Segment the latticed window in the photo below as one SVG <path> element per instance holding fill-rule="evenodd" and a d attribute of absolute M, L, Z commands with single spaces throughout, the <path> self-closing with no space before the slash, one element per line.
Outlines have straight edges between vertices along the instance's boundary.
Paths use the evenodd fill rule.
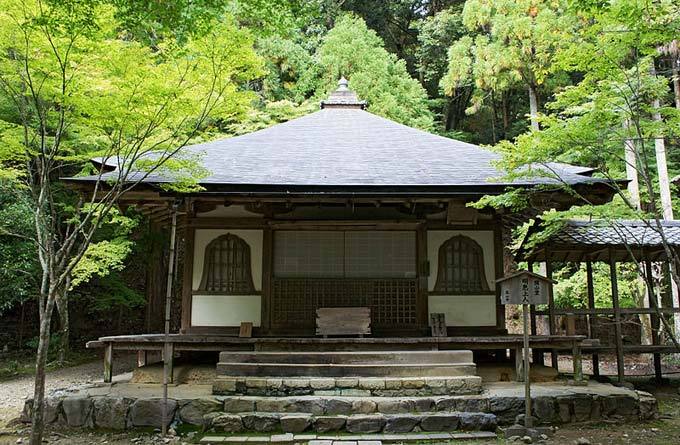
<path fill-rule="evenodd" d="M 437 279 L 434 291 L 440 293 L 456 294 L 460 295 L 490 292 L 484 271 L 484 265 L 483 250 L 480 245 L 469 237 L 459 235 L 451 238 L 442 244 L 439 250 Z"/>
<path fill-rule="evenodd" d="M 199 287 L 199 291 L 218 294 L 247 295 L 255 292 L 252 279 L 251 270 L 250 247 L 242 238 L 232 234 L 225 234 L 211 241 L 206 248 L 202 279 Z"/>

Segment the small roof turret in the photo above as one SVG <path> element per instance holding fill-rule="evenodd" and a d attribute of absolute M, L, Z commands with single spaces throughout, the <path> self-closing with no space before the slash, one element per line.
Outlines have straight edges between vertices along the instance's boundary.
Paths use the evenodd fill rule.
<path fill-rule="evenodd" d="M 321 109 L 328 108 L 345 108 L 366 109 L 366 101 L 360 100 L 355 92 L 349 89 L 347 80 L 343 75 L 338 82 L 338 88 L 329 95 L 328 99 L 321 101 L 320 105 Z"/>

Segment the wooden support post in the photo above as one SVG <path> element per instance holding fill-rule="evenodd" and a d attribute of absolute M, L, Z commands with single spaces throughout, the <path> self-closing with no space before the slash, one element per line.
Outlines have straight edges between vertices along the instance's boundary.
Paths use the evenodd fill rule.
<path fill-rule="evenodd" d="M 109 342 L 105 344 L 104 349 L 104 383 L 111 383 L 113 374 L 113 344 Z"/>
<path fill-rule="evenodd" d="M 167 366 L 167 381 L 171 385 L 174 381 L 174 343 L 168 341 L 164 346 L 162 353 L 163 360 L 164 364 L 164 371 Z"/>
<path fill-rule="evenodd" d="M 531 335 L 538 335 L 537 324 L 537 318 L 535 306 L 531 304 L 530 310 Z M 532 350 L 533 362 L 535 364 L 542 365 L 544 364 L 543 355 L 543 351 L 536 349 Z M 534 266 L 533 262 L 528 262 L 528 269 L 530 272 L 534 272 Z"/>
<path fill-rule="evenodd" d="M 523 367 L 524 374 L 525 394 L 525 427 L 529 428 L 533 427 L 532 416 L 531 418 L 532 409 L 531 405 L 532 405 L 530 385 L 530 373 L 529 328 L 529 305 L 525 303 L 523 306 Z"/>
<path fill-rule="evenodd" d="M 573 364 L 574 382 L 577 384 L 581 384 L 584 380 L 583 376 L 582 361 L 581 347 L 578 341 L 574 341 L 572 350 L 573 358 Z"/>
<path fill-rule="evenodd" d="M 519 382 L 523 382 L 524 380 L 523 352 L 521 347 L 518 345 L 513 351 L 515 359 L 516 375 L 516 380 Z"/>
<path fill-rule="evenodd" d="M 148 360 L 147 351 L 145 350 L 138 350 L 137 353 L 137 367 L 142 367 L 147 365 Z"/>
<path fill-rule="evenodd" d="M 646 285 L 648 292 L 649 306 L 656 309 L 658 306 L 654 289 L 652 265 L 650 261 L 646 261 L 645 264 Z M 652 342 L 653 345 L 660 345 L 660 340 L 659 332 L 660 326 L 660 316 L 656 313 L 652 313 L 651 316 Z M 661 357 L 659 353 L 654 353 L 653 358 L 655 374 L 655 379 L 658 383 L 662 381 Z"/>
<path fill-rule="evenodd" d="M 168 266 L 165 305 L 164 338 L 164 347 L 163 360 L 164 364 L 163 381 L 163 403 L 161 427 L 161 435 L 167 436 L 168 416 L 168 384 L 172 381 L 173 367 L 173 357 L 174 353 L 173 346 L 169 339 L 171 315 L 171 308 L 175 268 L 175 252 L 177 220 L 177 214 L 178 202 L 172 205 L 171 214 L 171 223 L 170 242 Z"/>
<path fill-rule="evenodd" d="M 548 304 L 549 314 L 549 326 L 550 332 L 548 333 L 552 336 L 557 334 L 556 324 L 555 309 L 553 286 L 549 286 Z M 546 276 L 548 279 L 552 279 L 552 264 L 548 256 L 549 253 L 546 249 Z M 557 370 L 558 368 L 558 355 L 557 350 L 553 349 L 551 352 L 551 357 L 552 367 Z"/>
<path fill-rule="evenodd" d="M 610 268 L 610 274 L 612 294 L 612 300 L 615 318 L 616 356 L 617 354 L 617 367 L 618 381 L 623 382 L 625 377 L 623 345 L 621 319 L 621 316 L 619 300 L 616 263 L 610 250 L 609 254 L 610 258 L 609 262 Z"/>
<path fill-rule="evenodd" d="M 587 260 L 586 264 L 587 282 L 588 309 L 595 309 L 593 274 L 592 262 Z M 599 365 L 599 354 L 593 351 L 592 356 L 592 362 L 593 374 L 596 378 L 600 376 Z M 598 316 L 590 313 L 587 317 L 588 338 L 593 338 L 593 318 Z"/>

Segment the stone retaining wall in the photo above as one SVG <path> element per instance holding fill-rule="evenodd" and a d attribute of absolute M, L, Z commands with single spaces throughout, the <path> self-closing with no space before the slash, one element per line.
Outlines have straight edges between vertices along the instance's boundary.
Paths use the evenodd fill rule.
<path fill-rule="evenodd" d="M 306 430 L 321 431 L 342 430 L 352 432 L 360 430 L 398 432 L 415 431 L 485 430 L 512 423 L 516 416 L 524 412 L 524 399 L 518 396 L 475 395 L 464 396 L 416 397 L 411 398 L 361 397 L 210 397 L 187 400 L 168 399 L 167 422 L 225 431 L 275 431 L 298 432 Z M 45 423 L 91 428 L 124 429 L 140 427 L 161 427 L 163 415 L 163 404 L 160 398 L 133 398 L 105 396 L 70 396 L 47 398 Z M 607 419 L 647 420 L 657 417 L 658 411 L 656 399 L 648 393 L 630 391 L 630 395 L 618 394 L 611 395 L 579 394 L 534 397 L 533 402 L 533 413 L 544 425 Z M 23 420 L 29 421 L 33 402 L 29 400 L 25 404 Z"/>
<path fill-rule="evenodd" d="M 250 377 L 228 377 L 220 376 L 213 382 L 213 394 L 220 395 L 284 396 L 314 395 L 318 396 L 389 397 L 400 397 L 479 394 L 482 389 L 482 379 L 478 376 L 429 377 L 410 378 L 406 377 L 368 378 L 349 377 L 341 378 L 272 378 Z"/>

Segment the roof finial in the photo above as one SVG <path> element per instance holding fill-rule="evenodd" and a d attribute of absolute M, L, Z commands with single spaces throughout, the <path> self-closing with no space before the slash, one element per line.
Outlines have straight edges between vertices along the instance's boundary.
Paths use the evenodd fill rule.
<path fill-rule="evenodd" d="M 342 75 L 338 82 L 338 88 L 333 92 L 330 95 L 327 99 L 321 102 L 321 108 L 352 108 L 365 109 L 366 105 L 366 102 L 359 99 L 354 91 L 350 90 L 348 86 L 348 80 Z"/>

